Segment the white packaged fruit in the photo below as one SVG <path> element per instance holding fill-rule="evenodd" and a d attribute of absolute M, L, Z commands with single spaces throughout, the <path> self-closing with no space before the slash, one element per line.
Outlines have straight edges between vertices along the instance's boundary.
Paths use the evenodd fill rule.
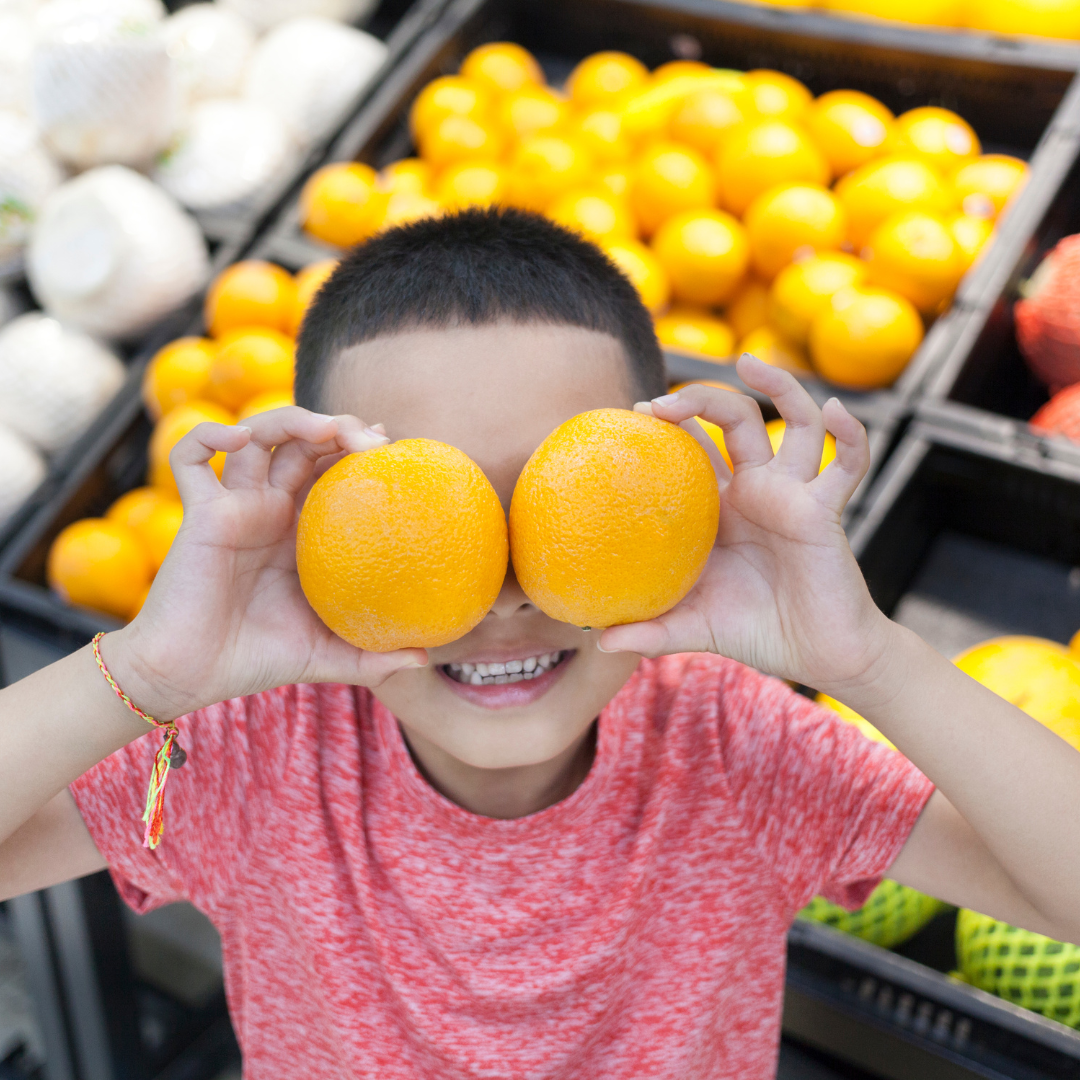
<path fill-rule="evenodd" d="M 29 496 L 45 477 L 46 467 L 41 455 L 24 439 L 6 425 L 0 423 L 0 530 L 4 527 Z"/>
<path fill-rule="evenodd" d="M 43 452 L 53 453 L 63 449 L 80 436 L 122 385 L 125 370 L 119 359 L 97 341 L 37 311 L 17 317 L 0 330 L 0 421 Z"/>
<path fill-rule="evenodd" d="M 32 291 L 46 311 L 73 326 L 100 337 L 122 339 L 136 334 L 190 298 L 201 286 L 210 272 L 206 244 L 195 221 L 164 191 L 142 175 L 115 164 L 91 170 L 62 185 L 43 205 L 27 251 L 26 268 Z"/>
<path fill-rule="evenodd" d="M 223 98 L 201 102 L 194 106 L 168 152 L 159 159 L 152 178 L 184 205 L 194 210 L 243 209 L 287 163 L 296 154 L 296 147 L 278 116 L 266 107 L 240 98 Z"/>
<path fill-rule="evenodd" d="M 31 228 L 46 198 L 59 187 L 64 175 L 55 162 L 39 143 L 34 125 L 28 118 L 11 111 L 0 110 L 0 268 L 4 268 L 20 255 L 29 239 Z"/>
<path fill-rule="evenodd" d="M 360 22 L 375 8 L 377 0 L 218 0 L 221 6 L 235 12 L 248 20 L 261 31 L 265 31 L 286 20 L 305 15 L 313 15 L 345 22 Z"/>
<path fill-rule="evenodd" d="M 32 58 L 32 110 L 45 142 L 62 160 L 80 169 L 105 163 L 145 164 L 168 143 L 177 119 L 178 92 L 161 25 L 162 7 L 151 0 L 49 0 L 37 13 L 37 37 Z"/>
<path fill-rule="evenodd" d="M 257 46 L 247 71 L 244 90 L 245 97 L 269 108 L 277 114 L 296 141 L 303 146 L 325 134 L 380 68 L 386 57 L 386 46 L 372 35 L 325 18 L 301 17 L 283 23 L 268 34 Z"/>
<path fill-rule="evenodd" d="M 162 30 L 183 99 L 189 102 L 239 93 L 245 67 L 255 43 L 255 33 L 247 21 L 235 13 L 215 3 L 202 2 L 188 5 L 163 21 Z"/>
<path fill-rule="evenodd" d="M 0 4 L 0 108 L 11 109 L 27 114 L 31 108 L 30 87 L 30 67 L 34 36 L 32 19 L 29 12 Z"/>

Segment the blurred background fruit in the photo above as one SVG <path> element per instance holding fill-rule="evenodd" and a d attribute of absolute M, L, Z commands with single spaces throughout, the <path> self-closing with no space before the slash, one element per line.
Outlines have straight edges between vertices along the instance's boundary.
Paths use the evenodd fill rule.
<path fill-rule="evenodd" d="M 1080 381 L 1080 235 L 1066 236 L 1047 255 L 1022 290 L 1022 298 L 1013 306 L 1017 340 L 1024 359 L 1037 378 L 1048 386 L 1052 392 Z"/>

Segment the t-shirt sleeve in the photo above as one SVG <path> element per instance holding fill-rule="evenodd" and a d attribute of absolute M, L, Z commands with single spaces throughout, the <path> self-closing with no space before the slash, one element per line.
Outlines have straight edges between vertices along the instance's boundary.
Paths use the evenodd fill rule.
<path fill-rule="evenodd" d="M 790 689 L 785 683 L 733 664 L 721 676 L 719 711 L 724 769 L 742 819 L 768 872 L 776 879 L 794 914 L 818 894 L 852 910 L 863 904 L 898 855 L 934 788 L 930 781 L 900 753 L 863 735 L 855 726 Z"/>
<path fill-rule="evenodd" d="M 245 854 L 259 841 L 259 826 L 284 766 L 295 707 L 296 687 L 285 687 L 264 694 L 221 703 L 178 719 L 179 742 L 188 754 L 183 768 L 171 770 L 165 790 L 164 835 L 155 850 L 143 847 L 144 825 L 142 819 L 153 760 L 163 738 L 153 730 L 102 761 L 69 786 L 82 817 L 108 866 L 121 897 L 139 913 L 183 898 L 203 907 L 217 904 L 235 882 L 244 865 Z"/>

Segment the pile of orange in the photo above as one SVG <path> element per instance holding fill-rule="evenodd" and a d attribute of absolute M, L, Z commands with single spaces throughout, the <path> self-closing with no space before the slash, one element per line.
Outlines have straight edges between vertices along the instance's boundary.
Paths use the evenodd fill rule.
<path fill-rule="evenodd" d="M 211 284 L 204 309 L 208 337 L 184 337 L 165 345 L 148 363 L 143 382 L 144 403 L 155 424 L 149 445 L 148 486 L 125 494 L 100 518 L 82 519 L 61 532 L 52 545 L 46 570 L 50 585 L 71 602 L 129 619 L 138 611 L 182 521 L 182 508 L 169 464 L 171 449 L 198 424 L 205 421 L 232 424 L 254 414 L 291 404 L 295 340 L 306 308 L 337 263 L 333 260 L 315 263 L 294 276 L 273 264 L 252 259 L 229 266 Z M 220 477 L 225 455 L 218 453 L 211 463 Z"/>
<path fill-rule="evenodd" d="M 884 387 L 896 378 L 922 341 L 924 323 L 946 307 L 960 279 L 992 233 L 994 222 L 1027 174 L 1024 162 L 1001 155 L 983 155 L 976 132 L 957 114 L 935 107 L 916 108 L 896 118 L 881 102 L 855 90 L 835 90 L 815 99 L 800 81 L 774 70 L 739 72 L 678 60 L 650 71 L 634 57 L 620 52 L 600 52 L 580 61 L 562 88 L 548 86 L 537 60 L 517 44 L 496 41 L 466 55 L 458 74 L 436 78 L 412 102 L 408 122 L 418 154 L 377 171 L 362 163 L 331 164 L 313 174 L 302 194 L 302 220 L 309 235 L 337 246 L 351 246 L 390 226 L 472 205 L 508 205 L 537 211 L 597 242 L 636 285 L 665 345 L 721 361 L 747 350 L 774 364 L 854 388 Z"/>

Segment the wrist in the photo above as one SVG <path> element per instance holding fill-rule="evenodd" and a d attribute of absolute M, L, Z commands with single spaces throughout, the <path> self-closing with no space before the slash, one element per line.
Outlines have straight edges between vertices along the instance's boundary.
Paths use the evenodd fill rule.
<path fill-rule="evenodd" d="M 154 650 L 142 637 L 133 623 L 119 630 L 108 633 L 99 643 L 99 649 L 103 660 L 116 683 L 132 702 L 157 721 L 171 721 L 199 707 L 199 703 L 185 700 L 186 696 L 171 685 L 164 665 L 156 658 L 162 654 L 160 650 Z"/>
<path fill-rule="evenodd" d="M 841 680 L 817 688 L 861 714 L 876 711 L 900 694 L 911 672 L 918 664 L 917 651 L 925 645 L 919 637 L 879 612 L 873 625 L 868 628 L 862 639 L 865 643 L 862 660 L 857 670 Z"/>

